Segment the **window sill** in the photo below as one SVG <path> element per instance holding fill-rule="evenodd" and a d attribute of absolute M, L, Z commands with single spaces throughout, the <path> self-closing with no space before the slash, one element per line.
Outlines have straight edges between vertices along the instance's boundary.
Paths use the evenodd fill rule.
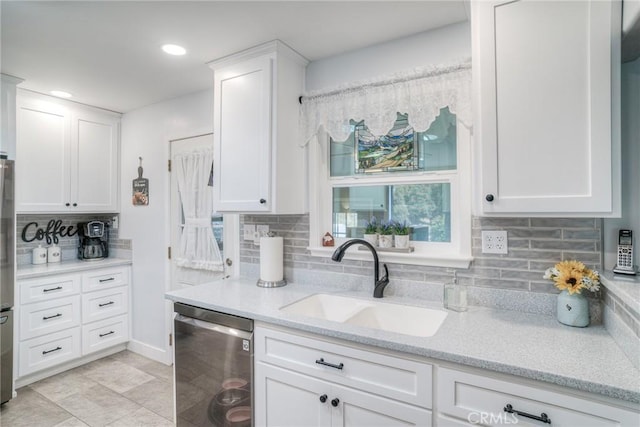
<path fill-rule="evenodd" d="M 441 267 L 463 269 L 468 269 L 474 257 L 459 255 L 435 256 L 430 254 L 410 253 L 377 252 L 380 262 L 412 265 Z M 312 256 L 330 258 L 337 247 L 325 247 L 317 246 L 307 248 Z M 345 258 L 351 260 L 362 260 L 371 261 L 372 257 L 369 251 L 348 250 L 345 254 Z"/>

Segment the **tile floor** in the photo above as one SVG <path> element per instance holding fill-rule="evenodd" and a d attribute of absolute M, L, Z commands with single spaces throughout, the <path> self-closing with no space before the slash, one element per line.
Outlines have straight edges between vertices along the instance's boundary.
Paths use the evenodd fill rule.
<path fill-rule="evenodd" d="M 17 390 L 18 396 L 2 406 L 0 412 L 0 423 L 1 427 L 107 426 L 122 427 L 145 426 L 173 426 L 173 402 L 172 367 L 151 360 L 128 351 L 123 351 L 115 354 L 29 385 Z"/>

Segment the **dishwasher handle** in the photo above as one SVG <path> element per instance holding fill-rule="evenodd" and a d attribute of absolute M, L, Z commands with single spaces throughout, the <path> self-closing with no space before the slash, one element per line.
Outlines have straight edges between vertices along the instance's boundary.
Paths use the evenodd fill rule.
<path fill-rule="evenodd" d="M 198 319 L 191 318 L 178 313 L 176 313 L 174 320 L 197 328 L 200 328 L 236 337 L 247 340 L 252 340 L 252 332 L 249 332 L 225 326 L 203 321 Z"/>

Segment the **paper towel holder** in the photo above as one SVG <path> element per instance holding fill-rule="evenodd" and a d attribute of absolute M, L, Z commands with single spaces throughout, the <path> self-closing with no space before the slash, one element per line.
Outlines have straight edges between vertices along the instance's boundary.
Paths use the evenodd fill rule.
<path fill-rule="evenodd" d="M 257 284 L 258 287 L 269 288 L 273 288 L 282 287 L 286 285 L 287 283 L 286 279 L 283 279 L 279 281 L 265 281 L 261 279 L 258 279 Z"/>

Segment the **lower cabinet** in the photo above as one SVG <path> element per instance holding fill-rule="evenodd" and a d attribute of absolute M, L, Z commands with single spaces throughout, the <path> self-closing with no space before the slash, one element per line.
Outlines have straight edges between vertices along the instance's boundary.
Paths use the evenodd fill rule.
<path fill-rule="evenodd" d="M 431 401 L 431 365 L 411 360 L 373 352 L 272 329 L 257 327 L 254 332 L 256 365 L 255 376 L 256 407 L 255 414 L 256 425 L 265 426 L 401 426 L 432 426 Z"/>
<path fill-rule="evenodd" d="M 19 314 L 18 337 L 18 377 L 24 377 L 61 364 L 128 341 L 129 337 L 128 305 L 130 268 L 126 266 L 91 270 L 79 273 L 52 275 L 30 279 L 18 280 L 19 300 L 17 307 Z"/>
<path fill-rule="evenodd" d="M 536 387 L 514 381 L 508 381 L 492 378 L 490 374 L 480 375 L 447 368 L 439 368 L 437 385 L 439 426 L 479 425 L 498 425 L 511 424 L 541 426 L 545 425 L 574 427 L 579 426 L 605 427 L 624 426 L 634 427 L 640 425 L 640 414 L 635 411 L 593 400 L 555 391 L 546 386 Z"/>

